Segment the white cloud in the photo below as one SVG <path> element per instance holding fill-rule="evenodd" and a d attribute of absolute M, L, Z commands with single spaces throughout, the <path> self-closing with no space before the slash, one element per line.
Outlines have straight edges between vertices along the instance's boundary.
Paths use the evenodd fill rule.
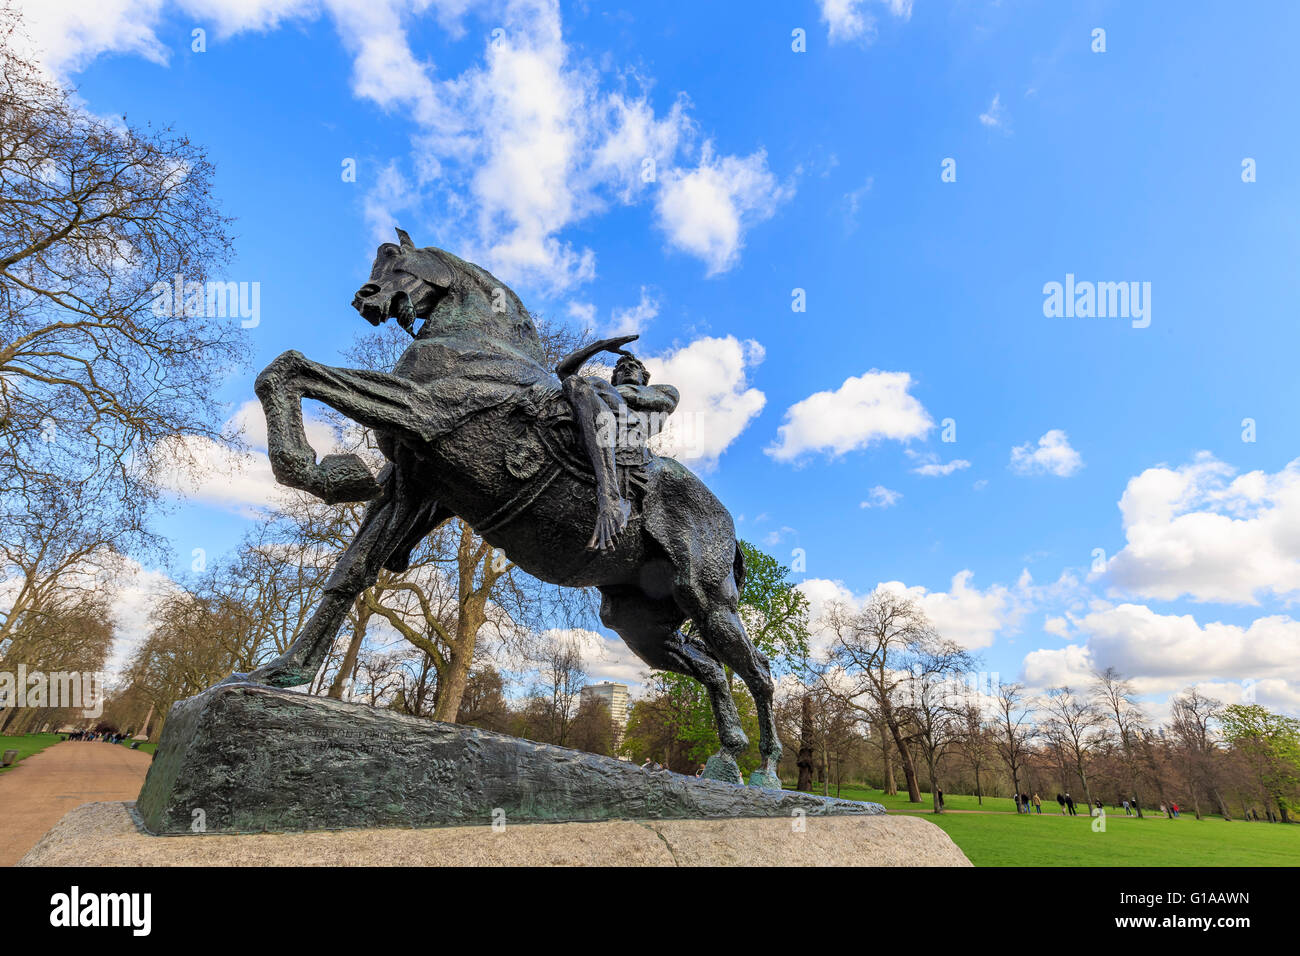
<path fill-rule="evenodd" d="M 597 308 L 594 303 L 574 301 L 569 301 L 566 307 L 567 314 L 578 321 L 585 328 L 589 327 L 594 323 L 597 313 Z"/>
<path fill-rule="evenodd" d="M 858 226 L 858 218 L 862 202 L 874 186 L 874 178 L 869 176 L 861 186 L 843 195 L 846 232 L 852 233 Z"/>
<path fill-rule="evenodd" d="M 1258 617 L 1248 627 L 1212 622 L 1200 625 L 1192 615 L 1161 615 L 1145 605 L 1121 604 L 1114 608 L 1088 614 L 1078 625 L 1087 636 L 1091 654 L 1100 667 L 1114 666 L 1122 673 L 1151 677 L 1260 679 L 1266 677 L 1300 679 L 1300 623 L 1285 616 Z"/>
<path fill-rule="evenodd" d="M 1192 615 L 1160 614 L 1145 605 L 1125 604 L 1098 609 L 1075 621 L 1083 641 L 1061 649 L 1037 649 L 1024 657 L 1025 682 L 1039 689 L 1066 684 L 1082 688 L 1091 683 L 1094 671 L 1111 667 L 1131 679 L 1140 695 L 1170 694 L 1193 685 L 1230 704 L 1251 695 L 1292 712 L 1300 711 L 1300 622 L 1285 616 L 1263 616 L 1243 626 L 1218 622 L 1198 623 Z"/>
<path fill-rule="evenodd" d="M 659 314 L 659 301 L 651 295 L 647 287 L 641 286 L 639 303 L 631 307 L 613 309 L 608 333 L 610 337 L 631 334 L 639 334 L 647 324 Z"/>
<path fill-rule="evenodd" d="M 878 583 L 876 589 L 905 594 L 919 605 L 939 633 L 970 651 L 991 646 L 999 633 L 1016 627 L 1024 611 L 1024 597 L 1019 586 L 1015 590 L 996 584 L 983 591 L 971 586 L 972 571 L 964 570 L 954 575 L 948 591 L 930 591 L 920 586 L 909 587 L 900 581 Z M 815 621 L 825 612 L 828 603 L 835 602 L 851 608 L 861 607 L 870 594 L 856 595 L 841 582 L 824 579 L 807 579 L 797 586 L 809 598 L 810 618 Z M 830 637 L 820 629 L 817 638 L 817 650 L 825 650 Z"/>
<path fill-rule="evenodd" d="M 1193 462 L 1175 469 L 1163 465 L 1152 468 L 1129 480 L 1119 503 L 1127 545 L 1107 563 L 1108 582 L 1121 591 L 1156 600 L 1173 600 L 1186 594 L 1194 600 L 1255 604 L 1261 592 L 1293 599 L 1300 588 L 1300 458 L 1273 474 L 1257 471 L 1241 474 L 1208 453 L 1200 453 Z"/>
<path fill-rule="evenodd" d="M 907 448 L 905 452 L 907 457 L 920 463 L 911 471 L 915 474 L 927 477 L 947 476 L 959 470 L 970 468 L 971 462 L 963 459 L 954 459 L 946 463 L 942 462 L 937 454 L 932 452 L 919 453 Z"/>
<path fill-rule="evenodd" d="M 1005 109 L 1000 101 L 1000 94 L 995 94 L 987 111 L 979 115 L 979 120 L 985 127 L 1006 129 Z"/>
<path fill-rule="evenodd" d="M 624 683 L 634 686 L 640 683 L 640 678 L 650 669 L 627 646 L 619 637 L 612 635 L 608 636 L 585 629 L 547 630 L 540 637 L 545 641 L 561 641 L 577 650 L 580 655 L 583 669 L 592 683 L 606 680 Z"/>
<path fill-rule="evenodd" d="M 194 460 L 197 465 L 192 475 L 189 470 L 173 469 L 159 476 L 160 483 L 177 496 L 227 509 L 248 517 L 257 517 L 260 511 L 276 504 L 288 493 L 274 478 L 266 450 L 267 442 L 265 418 L 259 403 L 254 400 L 242 404 L 230 421 L 243 433 L 245 450 L 233 450 L 206 439 L 190 438 L 185 440 L 185 456 Z M 304 422 L 309 441 L 320 457 L 336 450 L 337 439 L 331 427 L 318 419 L 306 415 Z"/>
<path fill-rule="evenodd" d="M 1038 440 L 1036 448 L 1032 443 L 1014 447 L 1011 452 L 1010 467 L 1014 472 L 1024 475 L 1049 474 L 1061 477 L 1068 477 L 1084 467 L 1080 454 L 1070 446 L 1066 433 L 1059 429 L 1051 429 Z"/>
<path fill-rule="evenodd" d="M 763 347 L 754 340 L 741 341 L 730 336 L 723 338 L 700 338 L 681 348 L 663 355 L 642 358 L 655 383 L 674 385 L 681 392 L 681 403 L 668 419 L 663 432 L 653 443 L 658 451 L 707 469 L 713 467 L 721 454 L 741 433 L 764 406 L 766 399 L 762 392 L 748 385 L 748 372 L 764 359 Z"/>
<path fill-rule="evenodd" d="M 30 40 L 28 55 L 49 73 L 65 79 L 103 54 L 133 54 L 159 64 L 167 64 L 169 51 L 153 32 L 165 0 L 99 0 L 91 4 L 80 0 L 21 0 L 17 5 L 22 14 L 24 30 Z"/>
<path fill-rule="evenodd" d="M 132 559 L 124 559 L 124 567 L 117 575 L 111 590 L 111 616 L 114 627 L 114 641 L 109 653 L 105 668 L 109 683 L 113 683 L 125 670 L 131 658 L 146 639 L 151 627 L 151 615 L 159 600 L 178 589 L 175 583 L 163 570 L 147 570 Z"/>
<path fill-rule="evenodd" d="M 1091 682 L 1095 668 L 1093 660 L 1086 646 L 1070 645 L 1064 648 L 1035 650 L 1026 655 L 1022 668 L 1024 682 L 1032 689 L 1042 691 L 1052 687 L 1068 686 L 1081 690 Z"/>
<path fill-rule="evenodd" d="M 882 439 L 909 441 L 923 437 L 935 424 L 919 401 L 908 392 L 913 380 L 908 373 L 872 370 L 857 377 L 849 377 L 837 390 L 817 392 L 787 409 L 784 424 L 779 427 L 777 441 L 765 452 L 779 461 L 792 461 L 806 452 L 825 450 L 834 458 Z"/>
<path fill-rule="evenodd" d="M 888 508 L 894 506 L 903 496 L 901 492 L 892 490 L 880 485 L 876 485 L 868 491 L 868 499 L 860 503 L 860 508 Z"/>
<path fill-rule="evenodd" d="M 729 270 L 738 260 L 746 229 L 772 216 L 779 204 L 794 194 L 791 187 L 779 185 L 767 166 L 766 154 L 761 149 L 747 157 L 726 156 L 714 157 L 711 143 L 705 143 L 700 163 L 691 170 L 670 170 L 664 175 L 656 205 L 657 221 L 672 246 L 692 254 L 706 263 L 710 276 Z"/>
<path fill-rule="evenodd" d="M 1066 618 L 1058 616 L 1050 616 L 1044 622 L 1043 629 L 1045 632 L 1064 639 L 1069 638 L 1069 624 Z"/>
<path fill-rule="evenodd" d="M 869 4 L 868 0 L 818 0 L 821 11 L 821 20 L 827 24 L 829 41 L 833 43 L 852 41 L 871 42 L 876 35 L 876 19 L 866 8 Z M 893 16 L 905 20 L 910 18 L 912 10 L 912 0 L 879 0 Z"/>
<path fill-rule="evenodd" d="M 645 95 L 628 92 L 628 85 L 650 86 L 630 71 L 607 75 L 574 54 L 564 40 L 559 4 L 552 0 L 179 0 L 173 5 L 221 39 L 246 31 L 272 31 L 288 21 L 328 16 L 353 62 L 352 93 L 387 112 L 402 111 L 416 125 L 409 156 L 399 163 L 380 163 L 381 174 L 370 179 L 363 212 L 375 238 L 389 239 L 398 211 L 415 240 L 448 245 L 513 282 L 528 282 L 544 294 L 558 294 L 595 277 L 595 252 L 562 238 L 563 231 L 614 202 L 632 203 L 656 192 L 657 218 L 672 245 L 700 257 L 711 275 L 735 266 L 746 230 L 769 217 L 793 189 L 778 186 L 761 150 L 746 156 L 715 155 L 710 143 L 701 145 L 684 93 L 660 116 Z M 135 54 L 166 65 L 170 50 L 157 36 L 165 0 L 25 0 L 23 9 L 46 68 L 66 78 L 103 54 Z M 474 11 L 489 25 L 481 59 L 455 76 L 439 78 L 435 64 L 414 54 L 407 30 L 429 16 L 455 38 L 466 34 L 462 19 Z M 437 235 L 421 236 L 418 222 L 437 223 Z"/>

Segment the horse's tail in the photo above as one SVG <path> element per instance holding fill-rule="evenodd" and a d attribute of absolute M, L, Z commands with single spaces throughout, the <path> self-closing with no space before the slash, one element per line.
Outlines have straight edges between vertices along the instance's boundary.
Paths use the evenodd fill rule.
<path fill-rule="evenodd" d="M 745 561 L 743 552 L 738 540 L 735 546 L 735 552 L 733 562 L 733 576 L 736 586 L 738 594 L 743 594 L 746 575 Z"/>

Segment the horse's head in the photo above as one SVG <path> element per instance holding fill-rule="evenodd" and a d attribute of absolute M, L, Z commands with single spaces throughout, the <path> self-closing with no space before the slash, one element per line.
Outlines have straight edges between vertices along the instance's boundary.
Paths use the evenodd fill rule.
<path fill-rule="evenodd" d="M 540 360 L 542 350 L 535 326 L 514 291 L 483 269 L 437 247 L 417 248 L 404 230 L 397 229 L 399 244 L 387 243 L 379 246 L 369 281 L 358 290 L 352 304 L 362 316 L 376 326 L 392 316 L 408 330 L 417 319 L 426 320 L 426 327 L 439 334 L 467 334 L 505 340 Z"/>
<path fill-rule="evenodd" d="M 391 317 L 408 329 L 416 319 L 427 319 L 454 284 L 455 278 L 452 268 L 438 255 L 439 249 L 417 249 L 405 231 L 397 229 L 400 244 L 384 243 L 378 249 L 369 280 L 355 294 L 352 305 L 363 317 L 376 326 Z"/>

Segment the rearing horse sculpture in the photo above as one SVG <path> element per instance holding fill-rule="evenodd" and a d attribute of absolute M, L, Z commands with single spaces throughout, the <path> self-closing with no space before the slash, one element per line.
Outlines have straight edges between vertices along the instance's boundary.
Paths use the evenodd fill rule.
<path fill-rule="evenodd" d="M 390 373 L 331 367 L 311 361 L 295 350 L 280 355 L 257 377 L 255 389 L 267 417 L 269 456 L 277 481 L 330 502 L 370 501 L 361 526 L 330 576 L 320 603 L 288 651 L 250 674 L 228 677 L 284 687 L 307 683 L 317 674 L 355 598 L 376 580 L 380 568 L 404 571 L 413 548 L 439 524 L 455 515 L 521 568 L 548 583 L 597 587 L 602 595 L 600 616 L 648 666 L 694 677 L 708 689 L 723 749 L 709 761 L 705 776 L 741 783 L 735 758 L 748 746 L 723 667 L 730 667 L 744 680 L 758 708 L 762 765 L 750 778 L 751 785 L 780 788 L 776 767 L 781 751 L 773 714 L 773 684 L 767 660 L 748 639 L 737 609 L 745 568 L 729 512 L 693 473 L 671 458 L 652 457 L 644 472 L 644 490 L 611 548 L 588 548 L 597 513 L 596 482 L 559 380 L 546 366 L 536 327 L 515 293 L 485 270 L 437 248 L 418 248 L 398 229 L 400 243 L 380 245 L 371 276 L 352 303 L 374 325 L 393 317 L 416 336 Z M 318 463 L 304 431 L 301 402 L 305 398 L 321 401 L 375 432 L 388 462 L 376 477 L 356 455 L 329 455 Z M 680 629 L 688 617 L 696 626 L 686 635 Z"/>

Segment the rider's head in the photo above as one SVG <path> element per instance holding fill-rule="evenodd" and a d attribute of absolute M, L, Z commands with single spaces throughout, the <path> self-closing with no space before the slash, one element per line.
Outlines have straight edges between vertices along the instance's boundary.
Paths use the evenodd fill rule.
<path fill-rule="evenodd" d="M 616 386 L 625 384 L 640 385 L 647 385 L 650 379 L 650 374 L 643 364 L 635 357 L 631 355 L 624 355 L 619 358 L 614 368 L 611 378 L 612 383 Z"/>

